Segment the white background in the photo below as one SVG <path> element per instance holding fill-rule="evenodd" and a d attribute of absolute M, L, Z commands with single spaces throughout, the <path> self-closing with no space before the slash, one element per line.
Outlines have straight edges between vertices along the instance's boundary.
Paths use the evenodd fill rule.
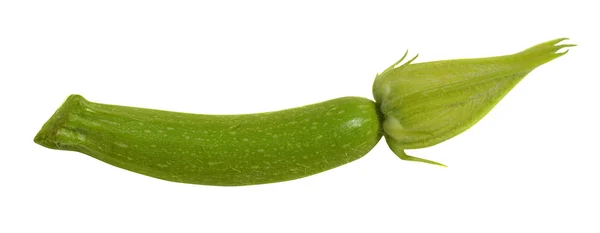
<path fill-rule="evenodd" d="M 0 123 L 0 232 L 579 232 L 600 232 L 599 129 L 599 45 L 597 8 L 585 1 L 405 1 L 352 3 L 347 1 L 305 1 L 294 3 L 287 1 L 221 1 L 217 4 L 195 1 L 7 1 L 0 2 L 0 90 L 2 111 Z M 95 102 L 209 114 L 249 113 L 289 108 L 349 95 L 371 98 L 371 85 L 375 75 L 397 60 L 407 50 L 421 55 L 417 61 L 503 55 L 558 37 L 568 37 L 577 45 L 568 54 L 537 69 L 524 79 L 491 113 L 469 131 L 434 147 L 409 152 L 413 155 L 446 163 L 449 169 L 399 160 L 382 140 L 365 158 L 315 176 L 289 182 L 245 187 L 216 187 L 165 182 L 116 168 L 79 153 L 49 150 L 33 143 L 35 133 L 69 94 L 78 93 Z"/>

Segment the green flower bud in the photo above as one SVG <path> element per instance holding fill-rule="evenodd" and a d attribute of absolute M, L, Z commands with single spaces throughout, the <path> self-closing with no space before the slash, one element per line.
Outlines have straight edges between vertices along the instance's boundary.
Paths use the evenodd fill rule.
<path fill-rule="evenodd" d="M 398 66 L 406 57 L 407 53 L 397 62 L 376 76 L 373 88 L 374 97 L 384 118 L 383 125 L 384 133 L 387 143 L 396 155 L 405 160 L 425 162 L 445 166 L 436 162 L 407 155 L 403 150 L 428 147 L 435 145 L 451 138 L 465 131 L 481 119 L 521 80 L 530 72 L 539 66 L 563 55 L 569 51 L 557 52 L 562 48 L 575 46 L 571 44 L 556 45 L 567 38 L 561 38 L 536 45 L 519 53 L 509 55 L 485 58 L 446 60 L 412 64 L 418 55 L 404 64 Z"/>

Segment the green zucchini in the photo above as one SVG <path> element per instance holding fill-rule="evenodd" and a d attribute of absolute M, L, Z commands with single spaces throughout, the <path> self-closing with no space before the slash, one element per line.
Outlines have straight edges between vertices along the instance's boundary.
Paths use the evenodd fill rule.
<path fill-rule="evenodd" d="M 237 115 L 200 115 L 94 103 L 72 94 L 44 125 L 35 138 L 35 142 L 48 148 L 81 152 L 104 162 L 124 169 L 160 179 L 185 183 L 226 186 L 249 185 L 286 181 L 308 176 L 328 170 L 358 159 L 370 151 L 382 137 L 379 115 L 374 102 L 368 99 L 359 97 L 344 97 L 306 106 L 273 112 Z"/>
<path fill-rule="evenodd" d="M 138 173 L 170 181 L 209 185 L 232 186 L 271 183 L 301 178 L 331 169 L 362 157 L 372 149 L 383 135 L 391 150 L 401 159 L 446 166 L 437 162 L 408 155 L 405 150 L 432 146 L 456 136 L 471 127 L 487 114 L 516 84 L 536 68 L 567 53 L 559 50 L 575 46 L 574 44 L 558 44 L 567 38 L 560 38 L 539 44 L 515 54 L 483 58 L 459 59 L 418 63 L 412 63 L 416 57 L 400 65 L 407 54 L 376 77 L 373 86 L 373 94 L 377 103 L 361 97 L 344 97 L 302 107 L 273 112 L 241 115 L 199 115 L 103 104 L 90 102 L 78 95 L 72 95 L 45 124 L 34 139 L 36 143 L 49 148 L 82 152 L 107 163 Z"/>

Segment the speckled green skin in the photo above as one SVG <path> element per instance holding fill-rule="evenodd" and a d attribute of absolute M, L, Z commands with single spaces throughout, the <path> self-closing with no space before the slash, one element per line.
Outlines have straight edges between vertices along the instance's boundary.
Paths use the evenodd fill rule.
<path fill-rule="evenodd" d="M 260 184 L 290 180 L 304 177 L 337 167 L 362 157 L 372 149 L 383 135 L 374 101 L 358 97 L 344 97 L 302 107 L 267 113 L 236 115 L 207 115 L 180 113 L 102 104 L 90 102 L 78 95 L 71 95 L 48 121 L 33 140 L 37 143 L 48 148 L 81 152 L 115 166 L 146 175 L 170 181 L 199 184 L 228 186 Z"/>

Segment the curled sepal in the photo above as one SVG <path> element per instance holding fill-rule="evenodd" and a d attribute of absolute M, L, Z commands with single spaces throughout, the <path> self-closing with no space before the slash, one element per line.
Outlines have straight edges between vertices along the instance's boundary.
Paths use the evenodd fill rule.
<path fill-rule="evenodd" d="M 425 159 L 412 156 L 409 155 L 405 153 L 404 148 L 403 149 L 402 144 L 390 137 L 386 137 L 386 141 L 391 150 L 397 155 L 400 159 L 408 161 L 420 162 L 437 165 L 444 167 L 448 167 L 447 166 L 441 163 L 430 160 Z"/>
<path fill-rule="evenodd" d="M 402 58 L 376 77 L 373 88 L 374 97 L 384 118 L 383 127 L 386 139 L 391 149 L 402 159 L 432 163 L 437 163 L 409 156 L 404 153 L 404 149 L 414 149 L 432 146 L 451 138 L 463 132 L 472 126 L 485 116 L 511 89 L 530 72 L 539 66 L 565 54 L 568 50 L 564 52 L 557 52 L 562 48 L 576 46 L 572 44 L 557 44 L 567 38 L 561 38 L 539 44 L 516 54 L 485 58 L 446 60 L 421 63 L 412 63 L 416 57 L 403 64 L 399 65 L 406 57 L 406 52 Z"/>

